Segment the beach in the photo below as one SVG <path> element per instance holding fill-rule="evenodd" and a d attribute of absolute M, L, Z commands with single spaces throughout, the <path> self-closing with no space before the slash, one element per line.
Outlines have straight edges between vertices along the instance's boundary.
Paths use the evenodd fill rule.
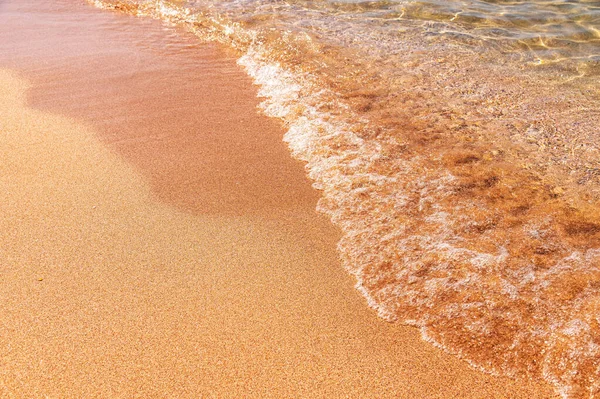
<path fill-rule="evenodd" d="M 125 397 L 219 398 L 314 397 L 417 398 L 555 398 L 552 389 L 545 383 L 487 375 L 422 340 L 418 329 L 380 319 L 354 287 L 355 281 L 342 267 L 336 247 L 341 233 L 315 208 L 320 195 L 307 178 L 303 163 L 292 158 L 283 140 L 284 126 L 259 112 L 257 90 L 228 49 L 198 41 L 194 35 L 156 21 L 96 9 L 82 1 L 9 1 L 0 3 L 0 284 L 0 396 L 8 398 Z"/>

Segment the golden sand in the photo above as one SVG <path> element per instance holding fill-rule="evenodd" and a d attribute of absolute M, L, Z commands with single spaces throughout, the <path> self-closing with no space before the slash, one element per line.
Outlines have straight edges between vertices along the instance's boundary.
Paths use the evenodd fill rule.
<path fill-rule="evenodd" d="M 0 13 L 0 31 L 3 50 L 0 65 L 13 69 L 0 71 L 0 219 L 0 397 L 187 397 L 261 397 L 552 398 L 547 386 L 484 375 L 421 340 L 417 330 L 380 321 L 352 286 L 353 282 L 340 265 L 334 248 L 339 233 L 314 211 L 317 195 L 304 177 L 302 166 L 289 158 L 281 137 L 283 130 L 272 121 L 255 113 L 256 91 L 230 58 L 213 47 L 195 45 L 193 40 L 154 23 L 106 13 L 76 4 L 55 6 L 50 13 L 42 1 L 20 2 L 15 0 L 3 5 L 13 11 L 11 19 Z M 44 11 L 24 24 L 14 13 L 33 9 Z"/>

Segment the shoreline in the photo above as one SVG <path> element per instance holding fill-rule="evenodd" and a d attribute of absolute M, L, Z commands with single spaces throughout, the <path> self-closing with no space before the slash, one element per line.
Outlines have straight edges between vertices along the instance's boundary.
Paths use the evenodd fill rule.
<path fill-rule="evenodd" d="M 548 386 L 484 375 L 421 340 L 416 329 L 379 321 L 352 286 L 351 277 L 342 269 L 334 249 L 339 233 L 314 211 L 318 193 L 311 188 L 300 163 L 292 160 L 281 140 L 282 129 L 275 122 L 256 113 L 256 90 L 235 64 L 214 46 L 201 45 L 155 22 L 114 15 L 83 5 L 61 5 L 52 17 L 29 21 L 26 32 L 4 24 L 3 37 L 10 37 L 14 52 L 0 58 L 0 68 L 11 68 L 32 82 L 31 89 L 12 73 L 1 73 L 2 151 L 7 154 L 3 184 L 3 256 L 10 261 L 3 271 L 2 293 L 9 299 L 2 313 L 1 347 L 5 349 L 6 368 L 0 378 L 0 394 L 10 396 L 156 396 L 193 397 L 199 394 L 217 397 L 333 397 L 480 398 L 554 398 Z M 67 20 L 70 34 L 61 36 Z M 15 100 L 27 96 L 28 105 Z M 15 0 L 4 7 L 18 7 Z M 166 126 L 175 129 L 162 135 Z"/>

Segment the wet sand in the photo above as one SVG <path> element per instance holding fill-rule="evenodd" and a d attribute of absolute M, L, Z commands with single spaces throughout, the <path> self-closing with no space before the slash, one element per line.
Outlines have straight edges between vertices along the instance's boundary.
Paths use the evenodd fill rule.
<path fill-rule="evenodd" d="M 418 330 L 381 321 L 367 306 L 340 265 L 335 249 L 339 233 L 314 211 L 318 195 L 304 175 L 302 164 L 291 159 L 281 139 L 283 127 L 256 112 L 256 90 L 229 54 L 212 45 L 199 44 L 194 37 L 152 21 L 99 11 L 80 2 L 11 1 L 0 3 L 0 187 L 0 299 L 1 397 L 260 397 L 553 398 L 552 391 L 545 385 L 485 375 L 420 340 Z"/>

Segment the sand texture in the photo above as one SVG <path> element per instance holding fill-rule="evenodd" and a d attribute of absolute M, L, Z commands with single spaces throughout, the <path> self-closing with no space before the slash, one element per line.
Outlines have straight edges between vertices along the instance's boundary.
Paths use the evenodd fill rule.
<path fill-rule="evenodd" d="M 417 330 L 379 320 L 353 286 L 352 278 L 340 267 L 335 248 L 339 233 L 314 210 L 319 193 L 311 188 L 301 164 L 291 159 L 281 139 L 283 127 L 256 112 L 256 90 L 229 54 L 211 45 L 200 45 L 194 37 L 154 22 L 96 10 L 79 1 L 10 0 L 0 4 L 0 83 L 0 397 L 13 398 L 239 398 L 344 397 L 387 398 L 554 398 L 548 386 L 485 375 L 422 341 Z"/>

